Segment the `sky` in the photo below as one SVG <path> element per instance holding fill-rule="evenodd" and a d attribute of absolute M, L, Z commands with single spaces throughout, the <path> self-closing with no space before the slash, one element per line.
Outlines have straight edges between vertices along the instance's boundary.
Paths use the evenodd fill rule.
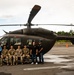
<path fill-rule="evenodd" d="M 0 25 L 7 24 L 26 24 L 29 16 L 30 12 L 34 5 L 40 5 L 41 7 L 41 9 L 35 17 L 32 22 L 34 24 L 74 24 L 74 0 L 0 0 Z M 53 31 L 57 31 L 55 32 L 62 31 L 69 32 L 70 30 L 74 30 L 74 27 L 72 26 L 55 26 L 51 25 L 49 26 L 45 25 L 45 26 L 43 25 L 41 26 L 34 26 L 35 29 L 35 27 L 39 28 L 38 27 L 47 29 Z M 6 27 L 0 26 L 0 36 L 4 35 L 5 33 L 4 34 L 3 30 L 7 31 L 7 32 L 16 30 L 24 28 L 27 28 L 24 26 L 20 26 L 22 27 L 18 26 L 17 27 L 15 26 L 10 27 L 4 26 Z"/>

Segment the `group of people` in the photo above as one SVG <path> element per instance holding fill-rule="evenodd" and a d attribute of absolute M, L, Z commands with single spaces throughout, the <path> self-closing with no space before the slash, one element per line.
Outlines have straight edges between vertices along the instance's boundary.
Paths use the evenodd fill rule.
<path fill-rule="evenodd" d="M 21 63 L 23 64 L 24 59 L 30 59 L 31 57 L 32 61 L 31 64 L 35 64 L 33 63 L 37 64 L 40 63 L 44 63 L 43 52 L 43 47 L 40 41 L 38 45 L 37 46 L 35 42 L 34 41 L 30 47 L 27 47 L 25 44 L 23 49 L 22 50 L 20 46 L 17 46 L 19 47 L 15 50 L 12 45 L 11 47 L 10 45 L 10 49 L 9 50 L 5 48 L 7 47 L 5 45 L 3 48 L 1 54 L 1 65 L 3 65 L 3 60 L 5 59 L 8 66 L 10 62 L 10 65 L 15 65 L 16 64 L 17 66 L 18 62 L 18 58 L 20 58 Z M 37 57 L 39 57 L 39 62 L 37 58 Z M 34 59 L 35 59 L 35 60 L 34 61 Z"/>

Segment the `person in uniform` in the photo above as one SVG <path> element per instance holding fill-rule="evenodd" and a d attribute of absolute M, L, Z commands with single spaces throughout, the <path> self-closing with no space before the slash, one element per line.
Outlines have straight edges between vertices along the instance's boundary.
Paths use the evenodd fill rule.
<path fill-rule="evenodd" d="M 24 45 L 23 51 L 22 49 L 23 55 L 22 54 L 23 57 L 23 61 L 24 59 L 24 58 L 29 60 L 30 57 L 29 52 L 29 47 L 28 49 L 26 45 Z"/>
<path fill-rule="evenodd" d="M 17 66 L 18 62 L 19 57 L 20 58 L 22 65 L 23 63 L 22 54 L 22 50 L 19 45 L 15 52 L 16 64 Z"/>
<path fill-rule="evenodd" d="M 32 63 L 30 64 L 34 64 L 34 59 L 36 59 L 36 64 L 38 64 L 37 58 L 38 50 L 36 45 L 34 41 L 33 44 L 31 47 L 30 54 L 32 57 Z"/>
<path fill-rule="evenodd" d="M 14 50 L 13 46 L 10 46 L 10 48 L 8 52 L 8 55 L 11 65 L 14 65 L 15 61 L 15 48 Z"/>
<path fill-rule="evenodd" d="M 8 66 L 8 49 L 6 49 L 6 46 L 4 46 L 1 54 L 1 65 L 3 65 L 3 59 L 5 59 Z"/>
<path fill-rule="evenodd" d="M 39 63 L 44 63 L 43 52 L 43 47 L 41 43 L 41 41 L 39 41 L 38 47 L 38 51 L 39 59 Z"/>

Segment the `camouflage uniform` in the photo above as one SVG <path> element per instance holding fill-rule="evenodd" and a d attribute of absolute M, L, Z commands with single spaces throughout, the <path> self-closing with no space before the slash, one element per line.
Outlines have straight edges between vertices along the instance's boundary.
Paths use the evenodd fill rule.
<path fill-rule="evenodd" d="M 11 48 L 10 50 L 9 48 L 8 54 L 11 65 L 13 64 L 14 66 L 15 60 L 15 49 Z"/>
<path fill-rule="evenodd" d="M 29 53 L 29 49 L 28 48 L 24 46 L 23 51 L 22 49 L 23 54 L 23 58 L 25 58 L 29 59 L 30 57 Z"/>
<path fill-rule="evenodd" d="M 5 47 L 2 51 L 1 56 L 1 66 L 3 63 L 3 59 L 5 59 L 8 66 L 8 50 L 6 49 L 6 45 Z"/>
<path fill-rule="evenodd" d="M 21 63 L 23 63 L 22 60 L 22 48 L 21 50 L 19 45 L 17 50 L 16 48 L 15 54 L 16 62 L 17 65 L 18 59 L 19 57 L 21 61 Z"/>

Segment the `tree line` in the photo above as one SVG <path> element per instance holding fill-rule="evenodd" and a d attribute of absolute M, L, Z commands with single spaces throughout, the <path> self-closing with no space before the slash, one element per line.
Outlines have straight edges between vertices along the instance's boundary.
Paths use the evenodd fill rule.
<path fill-rule="evenodd" d="M 54 32 L 58 35 L 69 36 L 74 36 L 74 31 L 72 30 L 68 31 L 70 32 L 61 31 L 57 32 Z M 56 42 L 70 42 L 70 40 L 59 40 Z"/>
<path fill-rule="evenodd" d="M 62 31 L 54 32 L 58 35 L 62 35 L 69 36 L 73 36 L 74 35 L 74 31 L 72 30 L 71 30 L 68 32 Z"/>

